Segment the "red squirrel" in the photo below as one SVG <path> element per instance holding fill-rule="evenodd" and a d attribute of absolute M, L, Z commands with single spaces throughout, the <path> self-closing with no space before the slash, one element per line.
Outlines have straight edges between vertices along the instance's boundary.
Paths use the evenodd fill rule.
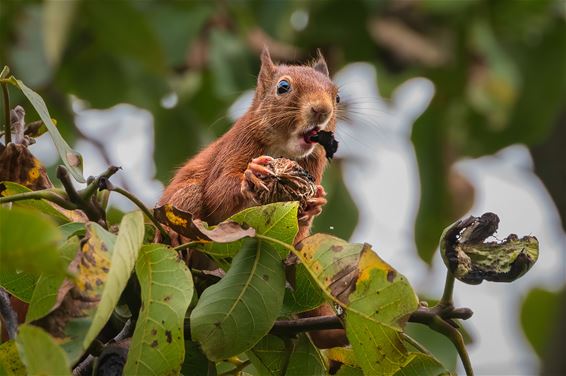
<path fill-rule="evenodd" d="M 257 82 L 256 92 L 251 106 L 245 114 L 234 124 L 230 130 L 181 167 L 165 190 L 158 205 L 171 204 L 179 209 L 190 212 L 196 217 L 213 225 L 246 208 L 255 205 L 254 192 L 261 183 L 260 177 L 267 173 L 265 165 L 274 158 L 283 157 L 294 160 L 312 176 L 317 187 L 316 194 L 299 213 L 299 230 L 294 243 L 308 236 L 313 218 L 320 213 L 326 201 L 324 189 L 320 184 L 326 164 L 326 156 L 324 148 L 310 139 L 319 131 L 335 132 L 337 107 L 339 101 L 338 88 L 330 79 L 327 65 L 321 53 L 312 66 L 275 65 L 272 61 L 268 50 L 264 49 L 261 54 L 261 67 Z M 344 345 L 347 341 L 343 330 L 329 330 L 310 333 L 317 347 L 323 348 Z M 305 316 L 334 315 L 331 306 L 324 305 L 315 310 L 301 315 Z"/>
<path fill-rule="evenodd" d="M 336 126 L 336 107 L 339 100 L 338 89 L 330 79 L 326 62 L 320 54 L 317 61 L 311 66 L 274 65 L 268 51 L 264 49 L 261 54 L 261 69 L 258 77 L 256 92 L 251 107 L 232 127 L 228 132 L 204 149 L 181 167 L 165 190 L 158 205 L 170 204 L 182 210 L 187 211 L 210 224 L 215 224 L 248 207 L 256 205 L 254 198 L 254 188 L 262 182 L 257 178 L 267 173 L 264 166 L 273 158 L 283 157 L 297 161 L 314 179 L 317 186 L 317 193 L 309 202 L 306 208 L 299 213 L 299 231 L 296 243 L 308 235 L 313 217 L 319 214 L 326 202 L 324 190 L 320 184 L 326 163 L 325 152 L 322 146 L 309 140 L 313 133 L 321 130 L 334 131 Z"/>

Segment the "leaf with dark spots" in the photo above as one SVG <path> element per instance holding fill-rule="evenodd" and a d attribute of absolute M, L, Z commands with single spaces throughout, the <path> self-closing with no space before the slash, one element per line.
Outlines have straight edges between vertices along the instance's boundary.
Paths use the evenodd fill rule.
<path fill-rule="evenodd" d="M 338 245 L 334 245 L 331 247 L 332 251 L 337 252 L 338 252 L 342 251 L 343 247 Z"/>
<path fill-rule="evenodd" d="M 394 279 L 396 275 L 396 271 L 394 270 L 390 270 L 389 272 L 388 270 L 387 277 L 387 281 L 389 282 L 393 282 Z"/>
<path fill-rule="evenodd" d="M 156 340 L 152 341 L 150 346 L 153 348 L 157 347 L 158 346 L 158 342 L 159 341 Z"/>
<path fill-rule="evenodd" d="M 331 280 L 328 286 L 333 296 L 341 302 L 347 304 L 349 301 L 349 297 L 351 293 L 355 290 L 356 286 L 356 282 L 358 278 L 359 274 L 359 270 L 356 265 L 348 265 L 340 270 L 336 274 L 332 276 Z"/>
<path fill-rule="evenodd" d="M 33 190 L 40 190 L 54 187 L 53 186 L 47 174 L 45 167 L 33 155 L 29 150 L 26 145 L 20 144 L 10 143 L 0 151 L 0 181 L 14 182 Z"/>
<path fill-rule="evenodd" d="M 302 240 L 300 250 L 295 253 L 326 296 L 339 306 L 343 311 L 346 333 L 351 344 L 356 365 L 362 368 L 364 374 L 394 374 L 413 362 L 415 358 L 414 353 L 410 353 L 405 347 L 400 333 L 407 318 L 418 306 L 417 298 L 407 280 L 379 257 L 368 244 L 351 244 L 329 235 L 317 234 Z M 439 363 L 433 358 L 426 356 L 430 364 L 440 367 Z"/>
<path fill-rule="evenodd" d="M 191 301 L 194 290 L 191 275 L 185 263 L 177 263 L 177 253 L 172 249 L 160 244 L 151 244 L 142 247 L 136 264 L 136 274 L 140 282 L 143 307 L 139 314 L 123 374 L 130 375 L 144 374 L 163 375 L 178 374 L 185 355 L 185 346 L 183 336 L 183 325 L 187 309 Z M 153 341 L 157 341 L 161 346 L 151 347 Z M 166 297 L 170 297 L 168 301 L 164 301 Z"/>

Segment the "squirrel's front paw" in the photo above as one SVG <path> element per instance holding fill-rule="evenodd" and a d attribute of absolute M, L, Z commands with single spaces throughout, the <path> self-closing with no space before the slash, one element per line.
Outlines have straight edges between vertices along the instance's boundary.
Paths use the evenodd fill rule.
<path fill-rule="evenodd" d="M 322 208 L 327 202 L 325 189 L 321 185 L 317 185 L 317 190 L 315 195 L 311 198 L 307 200 L 307 204 L 303 209 L 299 210 L 298 216 L 299 224 L 303 225 L 308 224 L 310 220 L 314 217 L 318 215 L 322 212 Z"/>
<path fill-rule="evenodd" d="M 246 198 L 251 199 L 257 202 L 256 195 L 259 190 L 269 190 L 260 178 L 273 174 L 269 169 L 265 167 L 265 166 L 274 159 L 269 156 L 261 156 L 253 159 L 248 165 L 247 168 L 244 172 L 241 187 L 241 192 Z"/>

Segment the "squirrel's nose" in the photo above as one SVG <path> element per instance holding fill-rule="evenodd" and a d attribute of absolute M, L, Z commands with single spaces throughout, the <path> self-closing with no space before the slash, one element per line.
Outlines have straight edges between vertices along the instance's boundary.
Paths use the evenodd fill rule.
<path fill-rule="evenodd" d="M 319 124 L 324 122 L 328 117 L 330 115 L 331 109 L 324 105 L 315 105 L 311 106 L 311 115 L 315 123 Z"/>

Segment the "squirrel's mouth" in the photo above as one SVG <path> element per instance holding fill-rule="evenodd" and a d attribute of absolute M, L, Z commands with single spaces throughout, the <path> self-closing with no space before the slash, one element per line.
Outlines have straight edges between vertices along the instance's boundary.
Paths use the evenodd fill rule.
<path fill-rule="evenodd" d="M 315 128 L 312 128 L 303 134 L 303 138 L 304 140 L 307 144 L 311 144 L 315 142 L 315 141 L 312 140 L 312 137 L 317 135 L 320 130 L 321 129 L 317 126 L 313 127 Z"/>

